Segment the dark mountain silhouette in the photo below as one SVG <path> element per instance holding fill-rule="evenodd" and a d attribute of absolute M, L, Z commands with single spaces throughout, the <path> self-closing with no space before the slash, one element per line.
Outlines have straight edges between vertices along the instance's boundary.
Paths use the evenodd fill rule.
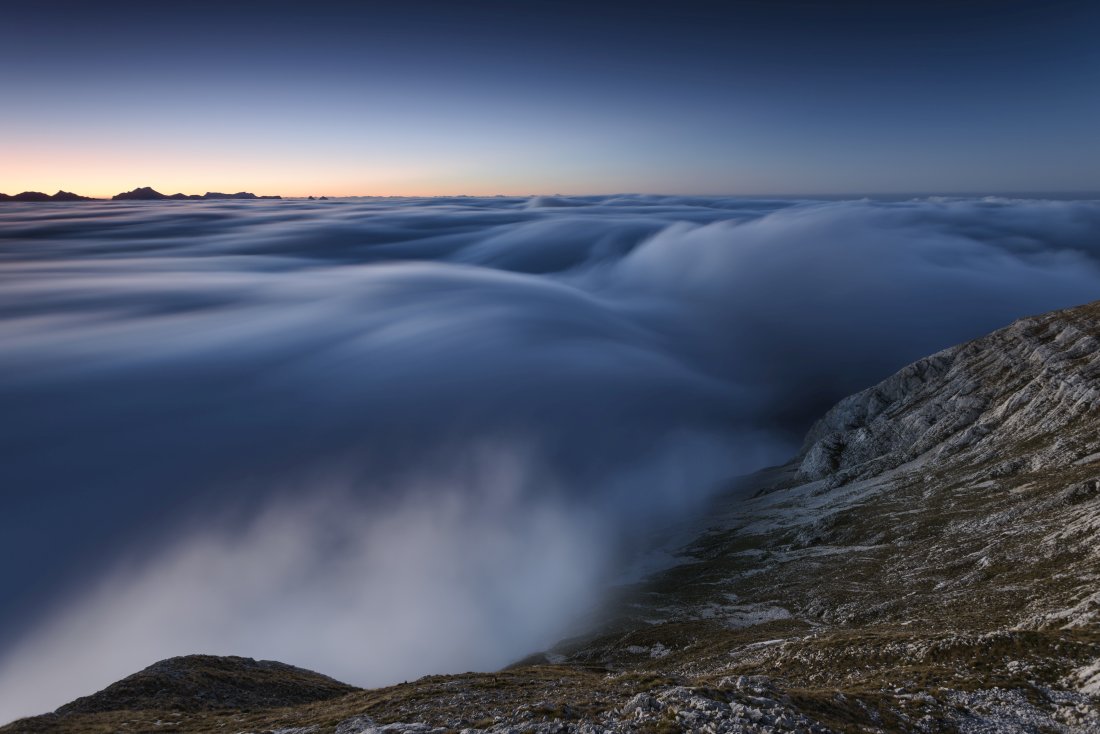
<path fill-rule="evenodd" d="M 281 196 L 261 196 L 248 192 L 227 193 L 217 192 L 208 192 L 201 196 L 196 194 L 188 195 L 180 193 L 165 195 L 149 187 L 140 187 L 128 192 L 121 193 L 114 196 L 113 200 L 210 200 L 233 199 L 281 199 Z"/>
<path fill-rule="evenodd" d="M 150 187 L 139 187 L 131 191 L 118 194 L 112 197 L 113 200 L 160 200 L 173 198 L 156 191 Z M 185 195 L 179 194 L 175 196 L 183 199 Z"/>
<path fill-rule="evenodd" d="M 35 202 L 60 201 L 90 201 L 95 199 L 82 196 L 69 192 L 60 190 L 53 195 L 48 195 L 44 193 L 29 191 L 14 195 L 0 194 L 0 201 Z"/>
<path fill-rule="evenodd" d="M 86 197 L 70 192 L 59 190 L 50 198 L 54 201 L 88 201 L 95 200 L 91 197 Z"/>
<path fill-rule="evenodd" d="M 261 196 L 248 192 L 227 193 L 215 192 L 208 192 L 202 195 L 177 193 L 170 195 L 163 194 L 149 187 L 140 187 L 133 190 L 115 195 L 111 200 L 214 200 L 233 199 L 250 200 L 271 199 L 280 200 L 282 196 Z M 51 196 L 41 192 L 28 191 L 13 195 L 0 193 L 0 202 L 8 201 L 21 202 L 55 202 L 100 201 L 101 199 L 83 196 L 70 192 L 60 190 Z"/>
<path fill-rule="evenodd" d="M 205 199 L 254 199 L 258 198 L 255 194 L 244 192 L 239 192 L 234 194 L 230 194 L 217 192 L 208 192 L 202 196 Z"/>

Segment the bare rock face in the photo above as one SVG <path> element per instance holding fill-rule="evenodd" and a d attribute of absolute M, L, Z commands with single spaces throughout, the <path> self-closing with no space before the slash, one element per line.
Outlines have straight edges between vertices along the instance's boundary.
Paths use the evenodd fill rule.
<path fill-rule="evenodd" d="M 799 479 L 810 481 L 831 477 L 843 481 L 871 477 L 922 456 L 937 460 L 964 453 L 971 462 L 982 462 L 1039 437 L 1054 435 L 1096 415 L 1100 399 L 1100 343 L 1097 338 L 1096 320 L 1100 311 L 1095 305 L 1021 320 L 984 338 L 942 351 L 906 367 L 882 383 L 842 400 L 809 431 L 799 458 Z M 1028 459 L 1039 464 L 1071 460 L 1072 448 L 1068 444 Z"/>

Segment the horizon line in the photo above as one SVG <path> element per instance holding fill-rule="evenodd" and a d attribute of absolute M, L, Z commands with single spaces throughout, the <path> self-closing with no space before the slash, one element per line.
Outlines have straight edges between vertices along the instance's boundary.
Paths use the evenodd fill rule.
<path fill-rule="evenodd" d="M 637 196 L 772 199 L 818 199 L 822 200 L 867 198 L 978 197 L 988 196 L 1018 198 L 1100 198 L 1100 189 L 1015 189 L 1011 190 L 913 190 L 825 192 L 698 193 L 645 192 L 637 191 L 615 191 L 580 193 L 543 192 L 475 194 L 460 193 L 408 194 L 319 194 L 275 195 L 253 194 L 257 200 L 301 200 L 370 198 L 405 199 L 464 198 L 524 198 L 547 197 L 580 198 L 619 196 Z M 81 194 L 85 201 L 133 201 L 141 199 L 114 199 L 115 196 L 153 187 L 141 186 L 111 195 L 90 196 Z M 51 196 L 76 193 L 61 188 L 54 194 L 28 189 L 9 195 L 0 187 L 0 195 L 9 199 L 28 194 Z M 209 189 L 203 194 L 190 194 L 198 199 L 175 199 L 179 201 L 201 201 L 206 194 L 252 194 L 244 190 L 230 193 L 226 190 Z M 81 203 L 53 200 L 49 202 L 14 202 L 19 203 Z M 179 193 L 167 194 L 154 190 L 163 196 L 175 196 Z"/>

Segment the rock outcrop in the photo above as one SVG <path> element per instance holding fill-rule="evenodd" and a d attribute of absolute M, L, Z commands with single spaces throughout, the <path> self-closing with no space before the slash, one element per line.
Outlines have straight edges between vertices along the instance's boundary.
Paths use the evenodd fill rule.
<path fill-rule="evenodd" d="M 1069 440 L 1065 432 L 1100 405 L 1100 349 L 1095 330 L 1095 310 L 1088 308 L 1025 319 L 986 337 L 941 352 L 910 365 L 878 385 L 844 399 L 826 414 L 809 432 L 799 460 L 799 478 L 811 481 L 831 476 L 833 483 L 874 476 L 923 455 L 935 462 L 961 453 L 972 463 L 982 463 L 1014 446 L 1024 446 L 1047 435 Z M 1071 449 L 1062 444 L 1059 449 L 1027 457 L 1032 463 L 1063 463 L 1076 457 L 1057 455 Z"/>

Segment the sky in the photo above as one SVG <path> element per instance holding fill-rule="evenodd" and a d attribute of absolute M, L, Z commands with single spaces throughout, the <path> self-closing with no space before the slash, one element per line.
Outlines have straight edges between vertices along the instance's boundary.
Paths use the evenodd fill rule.
<path fill-rule="evenodd" d="M 963 2 L 680 2 L 665 4 L 569 2 L 141 3 L 60 1 L 6 5 L 0 25 L 0 192 L 69 190 L 100 197 L 147 185 L 167 193 L 218 190 L 304 196 L 654 192 L 682 194 L 783 194 L 1063 192 L 1100 191 L 1100 43 L 1100 6 L 1092 2 L 1002 0 Z"/>

